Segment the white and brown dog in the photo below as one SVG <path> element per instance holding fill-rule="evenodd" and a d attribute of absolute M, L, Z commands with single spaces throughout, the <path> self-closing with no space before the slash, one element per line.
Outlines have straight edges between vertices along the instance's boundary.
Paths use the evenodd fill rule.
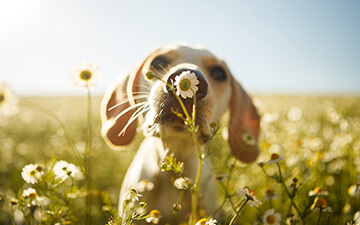
<path fill-rule="evenodd" d="M 256 140 L 259 133 L 259 117 L 256 109 L 251 99 L 234 77 L 225 63 L 207 50 L 200 47 L 192 47 L 186 44 L 175 44 L 158 49 L 153 52 L 136 66 L 119 82 L 114 85 L 106 93 L 101 104 L 102 134 L 108 144 L 115 149 L 123 149 L 131 143 L 137 131 L 138 120 L 143 117 L 142 127 L 146 135 L 125 176 L 120 193 L 119 209 L 121 212 L 124 195 L 130 188 L 136 188 L 140 180 L 149 180 L 155 185 L 153 190 L 143 194 L 143 200 L 147 202 L 149 209 L 158 209 L 166 220 L 171 218 L 173 204 L 177 201 L 178 191 L 171 182 L 170 173 L 160 172 L 160 165 L 165 156 L 169 152 L 174 154 L 177 160 L 184 162 L 185 167 L 184 176 L 195 180 L 198 161 L 194 142 L 190 134 L 184 127 L 184 121 L 173 113 L 171 109 L 182 111 L 176 99 L 163 82 L 157 79 L 147 80 L 145 74 L 150 70 L 165 81 L 170 83 L 174 81 L 174 77 L 185 71 L 189 71 L 195 74 L 199 82 L 196 94 L 196 123 L 199 127 L 199 137 L 205 137 L 211 134 L 210 122 L 219 122 L 226 111 L 230 109 L 230 118 L 228 128 L 228 142 L 234 156 L 244 162 L 251 162 L 255 160 L 259 153 L 257 145 L 248 141 L 249 134 Z M 216 206 L 216 190 L 214 182 L 211 178 L 210 167 L 206 164 L 203 170 L 200 191 L 199 207 L 203 209 L 208 213 L 212 213 Z M 190 192 L 182 202 L 182 209 L 179 216 L 184 219 L 190 214 Z M 193 101 L 192 97 L 182 100 L 187 108 L 191 113 Z"/>

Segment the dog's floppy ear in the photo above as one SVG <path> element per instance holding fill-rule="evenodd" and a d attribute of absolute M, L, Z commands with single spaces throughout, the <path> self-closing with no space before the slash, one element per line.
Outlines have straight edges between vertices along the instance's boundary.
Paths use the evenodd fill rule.
<path fill-rule="evenodd" d="M 231 148 L 233 155 L 239 159 L 244 162 L 250 162 L 255 161 L 259 153 L 259 150 L 257 144 L 257 140 L 259 132 L 259 116 L 255 107 L 251 99 L 239 83 L 235 79 L 232 75 L 231 78 L 232 95 L 230 101 L 230 110 L 229 133 L 229 144 Z"/>
<path fill-rule="evenodd" d="M 141 71 L 144 64 L 143 62 L 133 68 L 122 80 L 107 90 L 101 104 L 102 135 L 108 145 L 115 149 L 120 149 L 129 144 L 134 138 L 136 133 L 137 123 L 136 119 L 129 124 L 128 121 L 136 110 L 134 106 L 131 110 L 129 107 L 135 104 L 134 95 L 133 93 L 140 92 L 141 85 L 140 84 L 144 78 Z M 141 62 L 147 61 L 145 60 Z"/>

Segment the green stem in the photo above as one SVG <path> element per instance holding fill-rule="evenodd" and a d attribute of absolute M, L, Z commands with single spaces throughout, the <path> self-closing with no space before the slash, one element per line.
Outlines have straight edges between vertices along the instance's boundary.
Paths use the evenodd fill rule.
<path fill-rule="evenodd" d="M 12 223 L 12 225 L 15 225 L 13 214 L 13 205 L 11 205 L 10 211 L 10 215 Z"/>
<path fill-rule="evenodd" d="M 249 200 L 250 199 L 246 199 L 239 209 L 236 213 L 232 218 L 229 224 L 230 225 L 232 225 L 236 218 L 244 207 Z"/>
<path fill-rule="evenodd" d="M 300 212 L 300 211 L 295 203 L 293 198 L 294 196 L 290 194 L 290 193 L 287 188 L 283 180 L 282 174 L 280 166 L 278 162 L 276 162 L 277 168 L 278 166 L 279 176 L 279 181 L 282 185 L 285 191 L 290 199 L 291 203 L 292 206 L 294 207 L 303 223 L 304 224 L 305 224 L 303 219 L 303 215 Z"/>
<path fill-rule="evenodd" d="M 86 209 L 87 207 L 86 216 L 86 225 L 91 224 L 91 220 L 92 198 L 92 192 L 91 194 L 92 186 L 91 165 L 91 161 L 90 163 L 91 157 L 90 152 L 92 144 L 92 106 L 90 89 L 88 89 L 87 92 L 87 102 L 88 108 L 87 123 L 87 141 L 85 149 L 84 158 L 85 169 L 86 173 L 87 186 L 87 190 Z"/>
<path fill-rule="evenodd" d="M 322 210 L 323 209 L 319 208 L 320 210 L 318 219 L 317 224 L 318 225 L 320 224 L 320 222 L 322 214 Z"/>

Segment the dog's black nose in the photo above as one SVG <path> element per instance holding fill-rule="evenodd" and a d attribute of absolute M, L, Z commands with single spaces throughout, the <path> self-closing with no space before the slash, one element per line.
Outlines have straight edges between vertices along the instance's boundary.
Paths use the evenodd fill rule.
<path fill-rule="evenodd" d="M 207 95 L 208 88 L 208 84 L 202 72 L 192 69 L 183 68 L 181 69 L 180 69 L 168 76 L 167 81 L 167 83 L 172 84 L 174 84 L 174 88 L 177 93 L 181 93 L 178 95 L 183 98 L 192 98 L 194 94 L 188 95 L 186 95 L 186 89 L 193 88 L 195 84 L 197 88 L 196 93 L 196 100 L 199 100 L 203 98 Z M 185 88 L 185 90 L 182 90 L 178 91 L 178 89 L 182 87 L 181 86 Z M 166 87 L 168 92 L 170 93 L 171 91 L 169 87 Z M 182 82 L 182 78 L 183 79 L 187 80 L 184 82 Z M 187 74 L 187 76 L 183 75 Z"/>

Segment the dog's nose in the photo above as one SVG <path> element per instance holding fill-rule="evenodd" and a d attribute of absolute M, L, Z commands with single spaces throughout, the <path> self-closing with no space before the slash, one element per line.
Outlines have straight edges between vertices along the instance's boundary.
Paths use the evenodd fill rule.
<path fill-rule="evenodd" d="M 185 69 L 180 69 L 168 76 L 167 81 L 167 83 L 172 84 L 174 84 L 175 80 L 175 78 L 184 72 L 190 72 L 191 74 L 195 74 L 196 79 L 200 82 L 196 85 L 198 88 L 198 90 L 196 92 L 196 99 L 199 100 L 203 98 L 207 95 L 208 88 L 208 84 L 202 72 L 196 70 L 184 68 Z M 168 92 L 171 92 L 169 87 L 166 87 Z M 177 91 L 177 86 L 174 86 L 175 91 Z M 180 97 L 182 97 L 181 94 Z"/>

